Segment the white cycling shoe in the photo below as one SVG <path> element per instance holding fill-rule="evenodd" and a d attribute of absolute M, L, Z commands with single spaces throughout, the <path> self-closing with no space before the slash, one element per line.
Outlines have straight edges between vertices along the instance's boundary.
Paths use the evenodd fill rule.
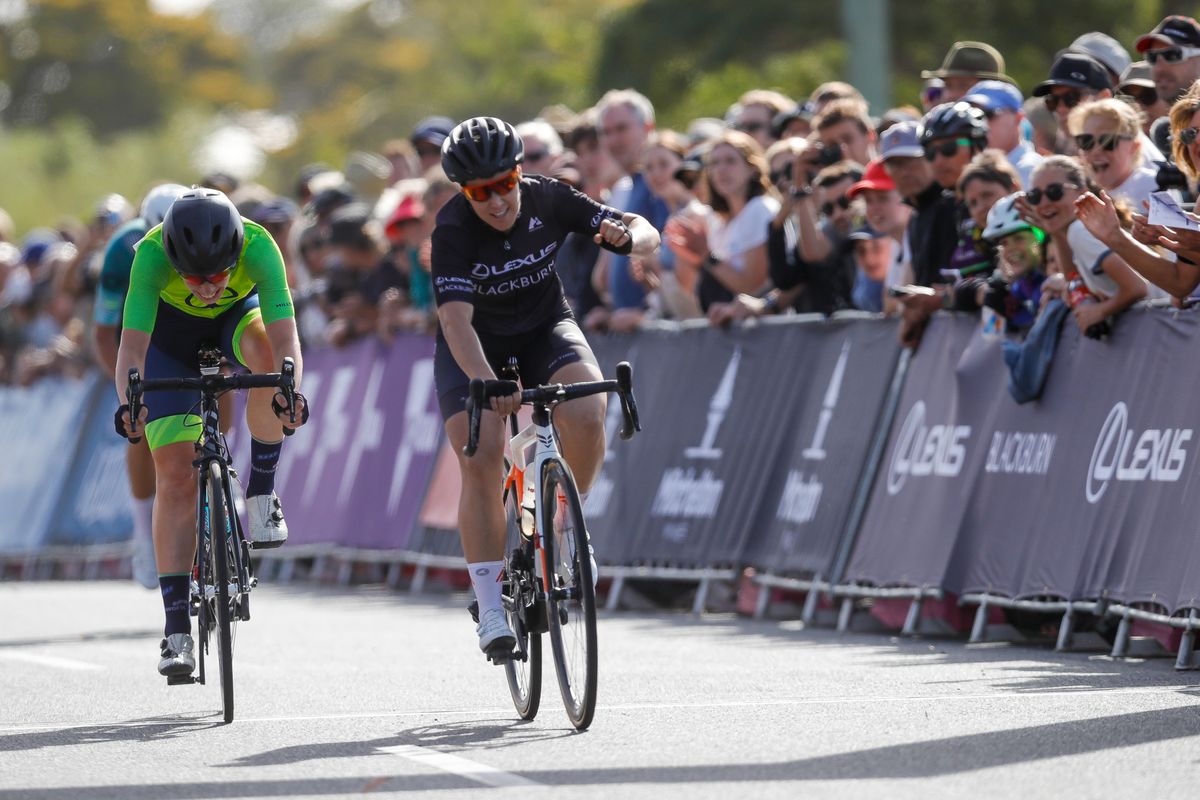
<path fill-rule="evenodd" d="M 189 675 L 194 671 L 196 664 L 194 653 L 194 642 L 191 634 L 177 633 L 166 637 L 160 642 L 161 657 L 158 667 L 159 674 L 168 677 Z"/>
<path fill-rule="evenodd" d="M 288 537 L 288 531 L 279 500 L 275 493 L 246 498 L 246 505 L 250 528 L 250 539 L 254 549 L 264 549 L 277 547 L 285 543 Z"/>
<path fill-rule="evenodd" d="M 508 624 L 504 610 L 500 608 L 494 608 L 481 612 L 477 630 L 480 650 L 494 660 L 498 658 L 505 658 L 511 654 L 516 644 L 516 637 Z"/>

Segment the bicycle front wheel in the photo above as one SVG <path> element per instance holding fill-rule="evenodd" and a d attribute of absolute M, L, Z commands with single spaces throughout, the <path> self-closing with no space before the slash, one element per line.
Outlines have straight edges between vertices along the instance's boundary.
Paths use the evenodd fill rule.
<path fill-rule="evenodd" d="M 502 598 L 507 620 L 516 637 L 514 657 L 506 662 L 504 666 L 511 697 L 518 715 L 525 720 L 533 720 L 539 709 L 541 694 L 542 660 L 542 644 L 541 633 L 544 629 L 544 613 L 537 614 L 545 605 L 535 598 L 538 591 L 531 543 L 526 540 L 521 531 L 520 486 L 506 490 L 507 528 L 505 551 L 505 574 L 502 592 Z"/>
<path fill-rule="evenodd" d="M 225 501 L 224 477 L 220 463 L 213 462 L 209 466 L 207 485 L 207 498 L 209 510 L 211 552 L 213 564 L 214 597 L 219 673 L 222 694 L 224 722 L 231 723 L 234 715 L 233 643 L 236 618 L 232 611 L 229 591 L 231 570 L 229 549 L 231 517 Z"/>
<path fill-rule="evenodd" d="M 590 725 L 595 712 L 598 662 L 594 588 L 589 543 L 580 499 L 573 480 L 561 461 L 547 461 L 542 474 L 542 519 L 543 543 L 547 570 L 546 581 L 550 637 L 560 689 L 568 716 L 576 729 L 583 730 Z"/>

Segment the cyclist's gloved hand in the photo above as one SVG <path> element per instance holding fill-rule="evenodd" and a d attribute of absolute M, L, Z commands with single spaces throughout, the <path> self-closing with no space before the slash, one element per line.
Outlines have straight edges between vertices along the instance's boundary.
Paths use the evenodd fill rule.
<path fill-rule="evenodd" d="M 620 220 L 606 219 L 601 222 L 600 232 L 595 235 L 594 240 L 603 248 L 619 255 L 629 255 L 632 250 L 633 242 L 632 235 L 628 227 Z"/>
<path fill-rule="evenodd" d="M 520 405 L 520 388 L 518 382 L 511 380 L 488 380 L 486 383 L 485 396 L 491 400 L 490 408 L 497 413 L 502 415 L 515 414 Z"/>
<path fill-rule="evenodd" d="M 296 422 L 290 422 L 289 415 L 290 410 L 286 404 L 286 398 L 282 393 L 278 392 L 273 395 L 271 403 L 273 412 L 287 428 L 294 428 L 306 424 L 310 415 L 309 406 L 304 394 L 294 391 Z"/>
<path fill-rule="evenodd" d="M 131 438 L 130 435 L 129 425 L 130 419 L 130 406 L 126 403 L 119 406 L 114 415 L 114 427 L 118 435 L 129 440 L 135 444 L 141 441 L 141 435 Z M 139 435 L 144 428 L 146 418 L 148 414 L 146 406 L 142 405 L 140 410 L 139 419 Z"/>

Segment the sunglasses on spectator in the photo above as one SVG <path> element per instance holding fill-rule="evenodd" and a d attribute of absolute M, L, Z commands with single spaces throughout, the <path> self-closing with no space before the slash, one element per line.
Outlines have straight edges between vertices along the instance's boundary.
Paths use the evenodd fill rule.
<path fill-rule="evenodd" d="M 526 151 L 523 159 L 527 162 L 534 161 L 539 161 L 546 158 L 550 155 L 548 151 L 543 150 L 543 151 L 530 152 Z"/>
<path fill-rule="evenodd" d="M 1189 127 L 1181 130 L 1177 134 L 1179 141 L 1185 145 L 1191 145 L 1196 142 L 1197 139 L 1200 134 L 1200 129 L 1193 127 Z"/>
<path fill-rule="evenodd" d="M 1049 94 L 1044 97 L 1044 104 L 1049 111 L 1055 112 L 1060 104 L 1069 109 L 1073 108 L 1081 102 L 1082 98 L 1082 93 L 1078 90 L 1073 90 L 1061 95 Z"/>
<path fill-rule="evenodd" d="M 749 121 L 737 125 L 735 129 L 748 134 L 753 134 L 768 128 L 768 123 L 760 121 Z"/>
<path fill-rule="evenodd" d="M 1030 190 L 1025 193 L 1025 197 L 1027 201 L 1031 206 L 1035 206 L 1039 205 L 1044 197 L 1053 203 L 1059 201 L 1063 198 L 1065 188 L 1072 188 L 1076 189 L 1081 188 L 1074 184 L 1066 183 L 1055 183 L 1047 186 L 1044 190 L 1035 188 Z"/>
<path fill-rule="evenodd" d="M 1106 151 L 1113 152 L 1121 141 L 1133 141 L 1132 136 L 1107 133 L 1096 136 L 1089 134 L 1079 134 L 1074 137 L 1075 143 L 1080 152 L 1088 152 L 1097 146 Z"/>
<path fill-rule="evenodd" d="M 827 217 L 832 216 L 836 207 L 842 210 L 846 210 L 852 205 L 852 201 L 848 196 L 844 195 L 834 201 L 823 203 L 820 210 L 822 214 Z"/>
<path fill-rule="evenodd" d="M 230 274 L 233 268 L 230 268 L 211 275 L 204 276 L 180 273 L 180 276 L 188 286 L 199 287 L 205 284 L 218 284 L 225 280 Z"/>
<path fill-rule="evenodd" d="M 1177 63 L 1185 59 L 1189 59 L 1194 57 L 1200 55 L 1200 49 L 1176 46 L 1150 51 L 1144 54 L 1147 62 L 1151 65 L 1155 64 L 1160 60 L 1170 63 Z"/>
<path fill-rule="evenodd" d="M 519 167 L 514 169 L 506 175 L 498 179 L 485 184 L 473 186 L 462 186 L 461 191 L 471 200 L 477 202 L 485 202 L 495 195 L 504 195 L 513 190 L 519 183 L 521 174 Z"/>
<path fill-rule="evenodd" d="M 1119 97 L 1129 98 L 1140 105 L 1148 107 L 1155 104 L 1158 100 L 1158 95 L 1155 89 L 1147 87 L 1128 87 Z"/>
<path fill-rule="evenodd" d="M 964 138 L 959 138 L 945 141 L 940 144 L 928 144 L 924 145 L 924 152 L 926 160 L 933 161 L 938 154 L 948 158 L 953 157 L 957 152 L 960 147 L 969 147 L 971 143 L 970 139 Z"/>

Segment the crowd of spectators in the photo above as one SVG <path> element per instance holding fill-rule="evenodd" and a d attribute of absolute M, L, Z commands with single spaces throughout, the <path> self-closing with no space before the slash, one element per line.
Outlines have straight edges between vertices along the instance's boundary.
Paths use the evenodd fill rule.
<path fill-rule="evenodd" d="M 1079 329 L 1103 337 L 1119 313 L 1144 298 L 1186 303 L 1200 281 L 1200 234 L 1150 225 L 1145 213 L 1151 193 L 1167 190 L 1185 210 L 1195 196 L 1200 157 L 1200 24 L 1190 17 L 1171 16 L 1131 43 L 1137 63 L 1123 44 L 1097 31 L 1066 44 L 1046 67 L 1046 79 L 1026 93 L 1006 74 L 1003 55 L 985 42 L 954 42 L 940 67 L 923 71 L 924 86 L 914 104 L 873 111 L 853 85 L 832 81 L 799 96 L 753 87 L 718 116 L 694 119 L 682 131 L 659 128 L 651 100 L 633 89 L 613 90 L 579 113 L 555 105 L 516 126 L 525 143 L 524 171 L 553 177 L 604 203 L 640 214 L 661 230 L 663 245 L 655 258 L 633 259 L 598 249 L 588 237 L 571 236 L 555 261 L 568 299 L 587 331 L 623 333 L 657 319 L 706 319 L 717 325 L 769 314 L 860 311 L 901 315 L 901 338 L 915 345 L 930 315 L 939 309 L 994 312 L 1017 330 L 1030 327 L 1041 307 L 1054 298 L 1069 304 Z M 388 340 L 401 331 L 430 331 L 436 323 L 430 280 L 430 237 L 438 211 L 457 189 L 440 170 L 440 146 L 455 121 L 432 116 L 376 152 L 351 152 L 341 167 L 310 164 L 284 194 L 215 173 L 197 182 L 228 192 L 245 217 L 268 227 L 284 253 L 303 342 L 339 347 L 368 336 Z M 119 194 L 101 198 L 87 223 L 67 221 L 15 237 L 11 218 L 0 209 L 0 383 L 26 384 L 48 373 L 79 373 L 92 361 L 90 306 L 110 236 L 139 211 Z"/>

